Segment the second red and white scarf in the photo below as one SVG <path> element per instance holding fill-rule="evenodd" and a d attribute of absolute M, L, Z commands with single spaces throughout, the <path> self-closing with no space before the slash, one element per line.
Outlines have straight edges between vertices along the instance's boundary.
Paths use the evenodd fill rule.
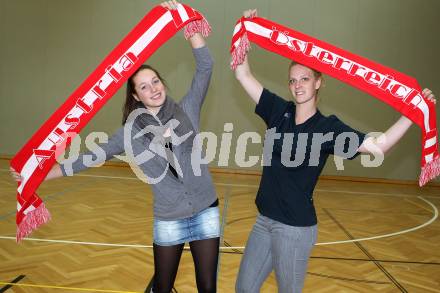
<path fill-rule="evenodd" d="M 422 130 L 422 147 L 421 170 L 419 185 L 423 185 L 440 174 L 440 160 L 438 150 L 438 137 L 436 125 L 436 117 L 435 104 L 422 96 L 420 86 L 415 79 L 402 73 L 309 36 L 261 17 L 247 18 L 242 17 L 236 24 L 232 39 L 231 51 L 232 59 L 231 66 L 234 70 L 237 65 L 241 64 L 250 48 L 251 41 L 263 48 L 329 75 L 368 93 L 388 104 L 417 124 Z"/>

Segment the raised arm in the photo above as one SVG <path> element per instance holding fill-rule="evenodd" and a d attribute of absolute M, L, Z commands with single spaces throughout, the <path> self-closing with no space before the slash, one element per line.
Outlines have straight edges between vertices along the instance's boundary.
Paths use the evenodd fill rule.
<path fill-rule="evenodd" d="M 109 159 L 113 158 L 114 156 L 124 152 L 124 127 L 121 127 L 109 140 L 89 148 L 93 150 L 78 155 L 75 159 L 67 159 L 60 164 L 56 163 L 54 165 L 45 177 L 44 181 L 65 176 L 71 176 L 90 167 L 99 166 Z M 12 176 L 15 181 L 21 181 L 22 179 L 20 174 L 10 166 L 10 171 Z"/>
<path fill-rule="evenodd" d="M 191 85 L 187 93 L 182 99 L 180 103 L 191 115 L 198 115 L 201 107 L 206 96 L 212 74 L 213 64 L 213 60 L 209 51 L 206 45 L 206 42 L 201 33 L 194 33 L 188 40 L 192 48 L 196 64 L 196 68 Z M 170 10 L 177 9 L 178 2 L 174 0 L 170 1 L 166 1 L 161 3 L 163 7 Z"/>
<path fill-rule="evenodd" d="M 204 38 L 200 33 L 196 33 L 190 39 L 189 37 L 189 42 L 192 48 L 196 66 L 195 72 L 192 80 L 191 85 L 188 91 L 182 100 L 182 104 L 186 104 L 191 103 L 194 108 L 200 109 L 206 96 L 208 88 L 210 83 L 213 67 L 214 62 L 207 46 Z"/>
<path fill-rule="evenodd" d="M 191 46 L 195 61 L 196 67 L 190 87 L 187 93 L 182 98 L 179 103 L 188 116 L 195 127 L 198 127 L 200 118 L 200 111 L 206 97 L 212 74 L 214 61 L 210 53 L 205 40 L 201 33 L 194 33 L 188 40 Z M 167 1 L 160 4 L 164 7 L 171 10 L 177 8 L 178 2 L 176 1 Z"/>
<path fill-rule="evenodd" d="M 412 124 L 411 120 L 404 116 L 403 116 L 398 119 L 398 121 L 391 126 L 385 133 L 380 136 L 376 138 L 372 137 L 367 138 L 362 144 L 357 151 L 364 153 L 371 153 L 376 150 L 380 150 L 384 154 L 390 150 L 403 136 L 405 134 Z M 431 90 L 425 88 L 422 93 L 424 97 L 435 103 L 437 102 Z"/>
<path fill-rule="evenodd" d="M 238 65 L 235 71 L 235 75 L 237 79 L 240 83 L 244 89 L 253 101 L 258 104 L 263 88 L 262 84 L 254 77 L 250 69 L 250 68 L 247 56 L 242 64 Z M 257 16 L 257 12 L 256 8 L 251 10 L 247 10 L 243 12 L 244 17 L 251 18 Z"/>
<path fill-rule="evenodd" d="M 192 48 L 195 49 L 201 48 L 205 46 L 206 45 L 206 41 L 205 40 L 201 34 L 202 33 L 195 33 L 191 38 L 190 36 L 189 41 Z"/>
<path fill-rule="evenodd" d="M 98 145 L 94 142 L 86 142 L 86 146 L 90 150 L 77 156 L 79 157 L 71 159 L 69 158 L 65 160 L 60 164 L 60 168 L 63 176 L 71 176 L 76 173 L 80 172 L 87 169 L 91 167 L 95 167 L 100 166 L 113 157 L 122 153 L 125 151 L 124 146 L 124 127 L 120 127 L 107 141 L 107 137 L 103 137 L 104 141 L 101 141 Z"/>
<path fill-rule="evenodd" d="M 44 180 L 44 181 L 61 177 L 63 176 L 63 174 L 61 170 L 60 165 L 56 163 L 49 172 Z M 18 182 L 23 180 L 21 176 L 16 170 L 11 167 L 10 168 L 10 172 L 14 180 Z"/>
<path fill-rule="evenodd" d="M 44 180 L 45 181 L 52 179 L 59 178 L 59 177 L 63 177 L 63 174 L 60 165 L 57 163 L 55 163 L 51 170 L 49 172 Z"/>

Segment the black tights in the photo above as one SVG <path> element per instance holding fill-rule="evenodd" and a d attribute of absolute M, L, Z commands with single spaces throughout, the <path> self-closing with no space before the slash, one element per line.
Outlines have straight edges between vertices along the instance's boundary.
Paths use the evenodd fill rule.
<path fill-rule="evenodd" d="M 194 263 L 195 268 L 197 288 L 199 293 L 209 293 L 216 292 L 216 287 L 217 269 L 219 250 L 219 237 L 203 240 L 193 241 L 189 243 Z M 178 267 L 184 246 L 184 244 L 180 244 L 172 246 L 161 246 L 153 244 L 155 271 L 153 285 L 153 293 L 170 293 L 173 287 L 177 272 Z"/>

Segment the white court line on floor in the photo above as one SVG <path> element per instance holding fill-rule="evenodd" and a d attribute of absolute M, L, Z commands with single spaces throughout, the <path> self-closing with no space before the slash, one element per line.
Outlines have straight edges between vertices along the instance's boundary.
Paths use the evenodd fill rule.
<path fill-rule="evenodd" d="M 391 233 L 369 237 L 354 239 L 337 241 L 329 242 L 316 243 L 315 245 L 330 245 L 348 243 L 358 242 L 378 239 L 400 235 L 414 231 L 420 229 L 429 225 L 435 221 L 438 217 L 438 209 L 429 201 L 420 196 L 417 197 L 422 200 L 431 206 L 433 210 L 433 216 L 431 219 L 424 223 L 415 227 Z M 31 238 L 24 238 L 23 241 L 30 241 L 45 242 L 58 243 L 73 244 L 90 245 L 99 246 L 118 247 L 141 248 L 152 248 L 152 245 L 125 244 L 100 243 L 98 242 L 84 242 L 78 241 L 58 240 L 47 239 Z M 219 250 L 244 249 L 244 246 L 230 247 L 225 247 L 221 246 Z M 0 236 L 0 240 L 1 239 L 15 240 L 15 237 Z M 185 247 L 187 249 L 189 248 Z"/>
<path fill-rule="evenodd" d="M 317 188 L 314 190 L 319 192 L 340 193 L 354 194 L 365 195 L 375 195 L 380 196 L 387 195 L 385 196 L 407 197 L 417 197 L 420 195 L 412 194 L 387 194 L 383 193 L 365 192 L 352 191 L 338 190 L 329 190 Z M 134 180 L 138 180 L 138 177 L 109 176 L 105 175 L 95 175 L 79 174 L 75 174 L 76 177 L 87 177 L 98 178 L 111 179 Z M 213 183 L 219 186 L 242 187 L 246 187 L 257 188 L 260 186 L 257 184 L 242 184 L 220 183 Z M 440 196 L 435 194 L 430 196 L 431 197 Z M 0 169 L 0 170 L 4 171 L 4 169 Z"/>
<path fill-rule="evenodd" d="M 404 195 L 380 193 L 349 191 L 340 191 L 321 189 L 315 189 L 315 191 L 337 193 L 343 193 L 363 195 L 393 196 L 408 197 L 410 196 L 419 198 L 432 207 L 434 216 L 431 219 L 424 223 L 415 227 L 392 233 L 362 238 L 329 242 L 316 243 L 315 245 L 329 245 L 347 243 L 364 241 L 377 239 L 399 235 L 411 232 L 422 228 L 429 225 L 437 219 L 438 215 L 438 209 L 428 200 L 421 196 L 408 194 Z M 101 243 L 93 242 L 70 241 L 66 240 L 57 240 L 33 238 L 26 238 L 22 240 L 31 241 L 48 242 L 57 243 L 90 245 L 101 246 L 120 247 L 143 248 L 152 248 L 152 245 L 124 244 Z M 78 174 L 74 176 L 101 178 L 131 180 L 137 180 L 137 177 L 123 177 L 100 175 L 94 175 Z M 219 183 L 214 183 L 214 185 L 236 187 L 258 187 L 258 185 L 239 184 Z M 221 250 L 244 249 L 244 247 L 220 247 Z M 0 236 L 0 239 L 4 239 L 15 240 L 15 237 L 4 236 Z M 0 169 L 0 171 L 10 171 L 6 169 Z"/>
<path fill-rule="evenodd" d="M 425 195 L 422 197 L 427 198 L 435 199 L 439 200 L 440 198 L 440 196 L 434 195 Z"/>
<path fill-rule="evenodd" d="M 313 190 L 320 192 L 339 193 L 355 194 L 364 195 L 390 196 L 403 197 L 417 197 L 420 195 L 412 194 L 388 194 L 384 193 L 364 192 L 355 191 L 335 190 L 329 190 L 317 188 Z M 98 178 L 111 179 L 134 180 L 138 180 L 138 178 L 136 177 L 112 176 L 100 175 L 75 174 L 74 177 L 87 177 Z M 216 185 L 221 186 L 240 187 L 244 187 L 257 188 L 260 186 L 257 184 L 242 184 L 220 183 L 214 183 Z M 426 197 L 434 198 L 438 196 L 440 199 L 440 195 L 434 194 L 433 195 L 425 196 Z M 5 169 L 0 169 L 0 171 L 9 172 L 9 170 Z"/>

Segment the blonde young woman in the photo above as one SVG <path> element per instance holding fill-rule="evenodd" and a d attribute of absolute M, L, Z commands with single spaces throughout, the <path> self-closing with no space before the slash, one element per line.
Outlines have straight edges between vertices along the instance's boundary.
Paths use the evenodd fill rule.
<path fill-rule="evenodd" d="M 353 158 L 360 153 L 370 153 L 373 148 L 385 153 L 400 140 L 413 123 L 403 116 L 385 132 L 386 141 L 377 140 L 351 128 L 334 115 L 328 117 L 321 114 L 317 107 L 319 89 L 322 85 L 321 73 L 301 64 L 291 63 L 288 72 L 288 86 L 295 102 L 289 102 L 266 89 L 253 75 L 247 59 L 235 69 L 235 76 L 256 106 L 255 112 L 265 121 L 268 129 L 275 128 L 277 133 L 282 135 L 270 140 L 274 144 L 271 153 L 264 152 L 265 158 L 271 158 L 271 162 L 265 162 L 256 201 L 259 214 L 247 242 L 236 283 L 236 292 L 259 292 L 263 283 L 271 271 L 274 270 L 278 285 L 278 291 L 283 293 L 302 292 L 309 257 L 317 238 L 317 220 L 313 200 L 313 191 L 323 167 L 329 155 L 336 153 L 349 159 Z M 287 133 L 293 134 L 291 153 L 289 157 L 294 158 L 304 151 L 302 163 L 292 166 L 283 161 L 283 140 Z M 338 135 L 350 133 L 352 140 L 338 145 L 336 139 Z M 314 138 L 322 137 L 326 135 L 319 149 L 312 147 Z M 244 17 L 253 17 L 257 15 L 257 10 L 248 10 L 244 12 Z M 423 90 L 424 96 L 435 101 L 430 89 Z M 356 148 L 351 152 L 347 151 L 354 143 Z"/>

